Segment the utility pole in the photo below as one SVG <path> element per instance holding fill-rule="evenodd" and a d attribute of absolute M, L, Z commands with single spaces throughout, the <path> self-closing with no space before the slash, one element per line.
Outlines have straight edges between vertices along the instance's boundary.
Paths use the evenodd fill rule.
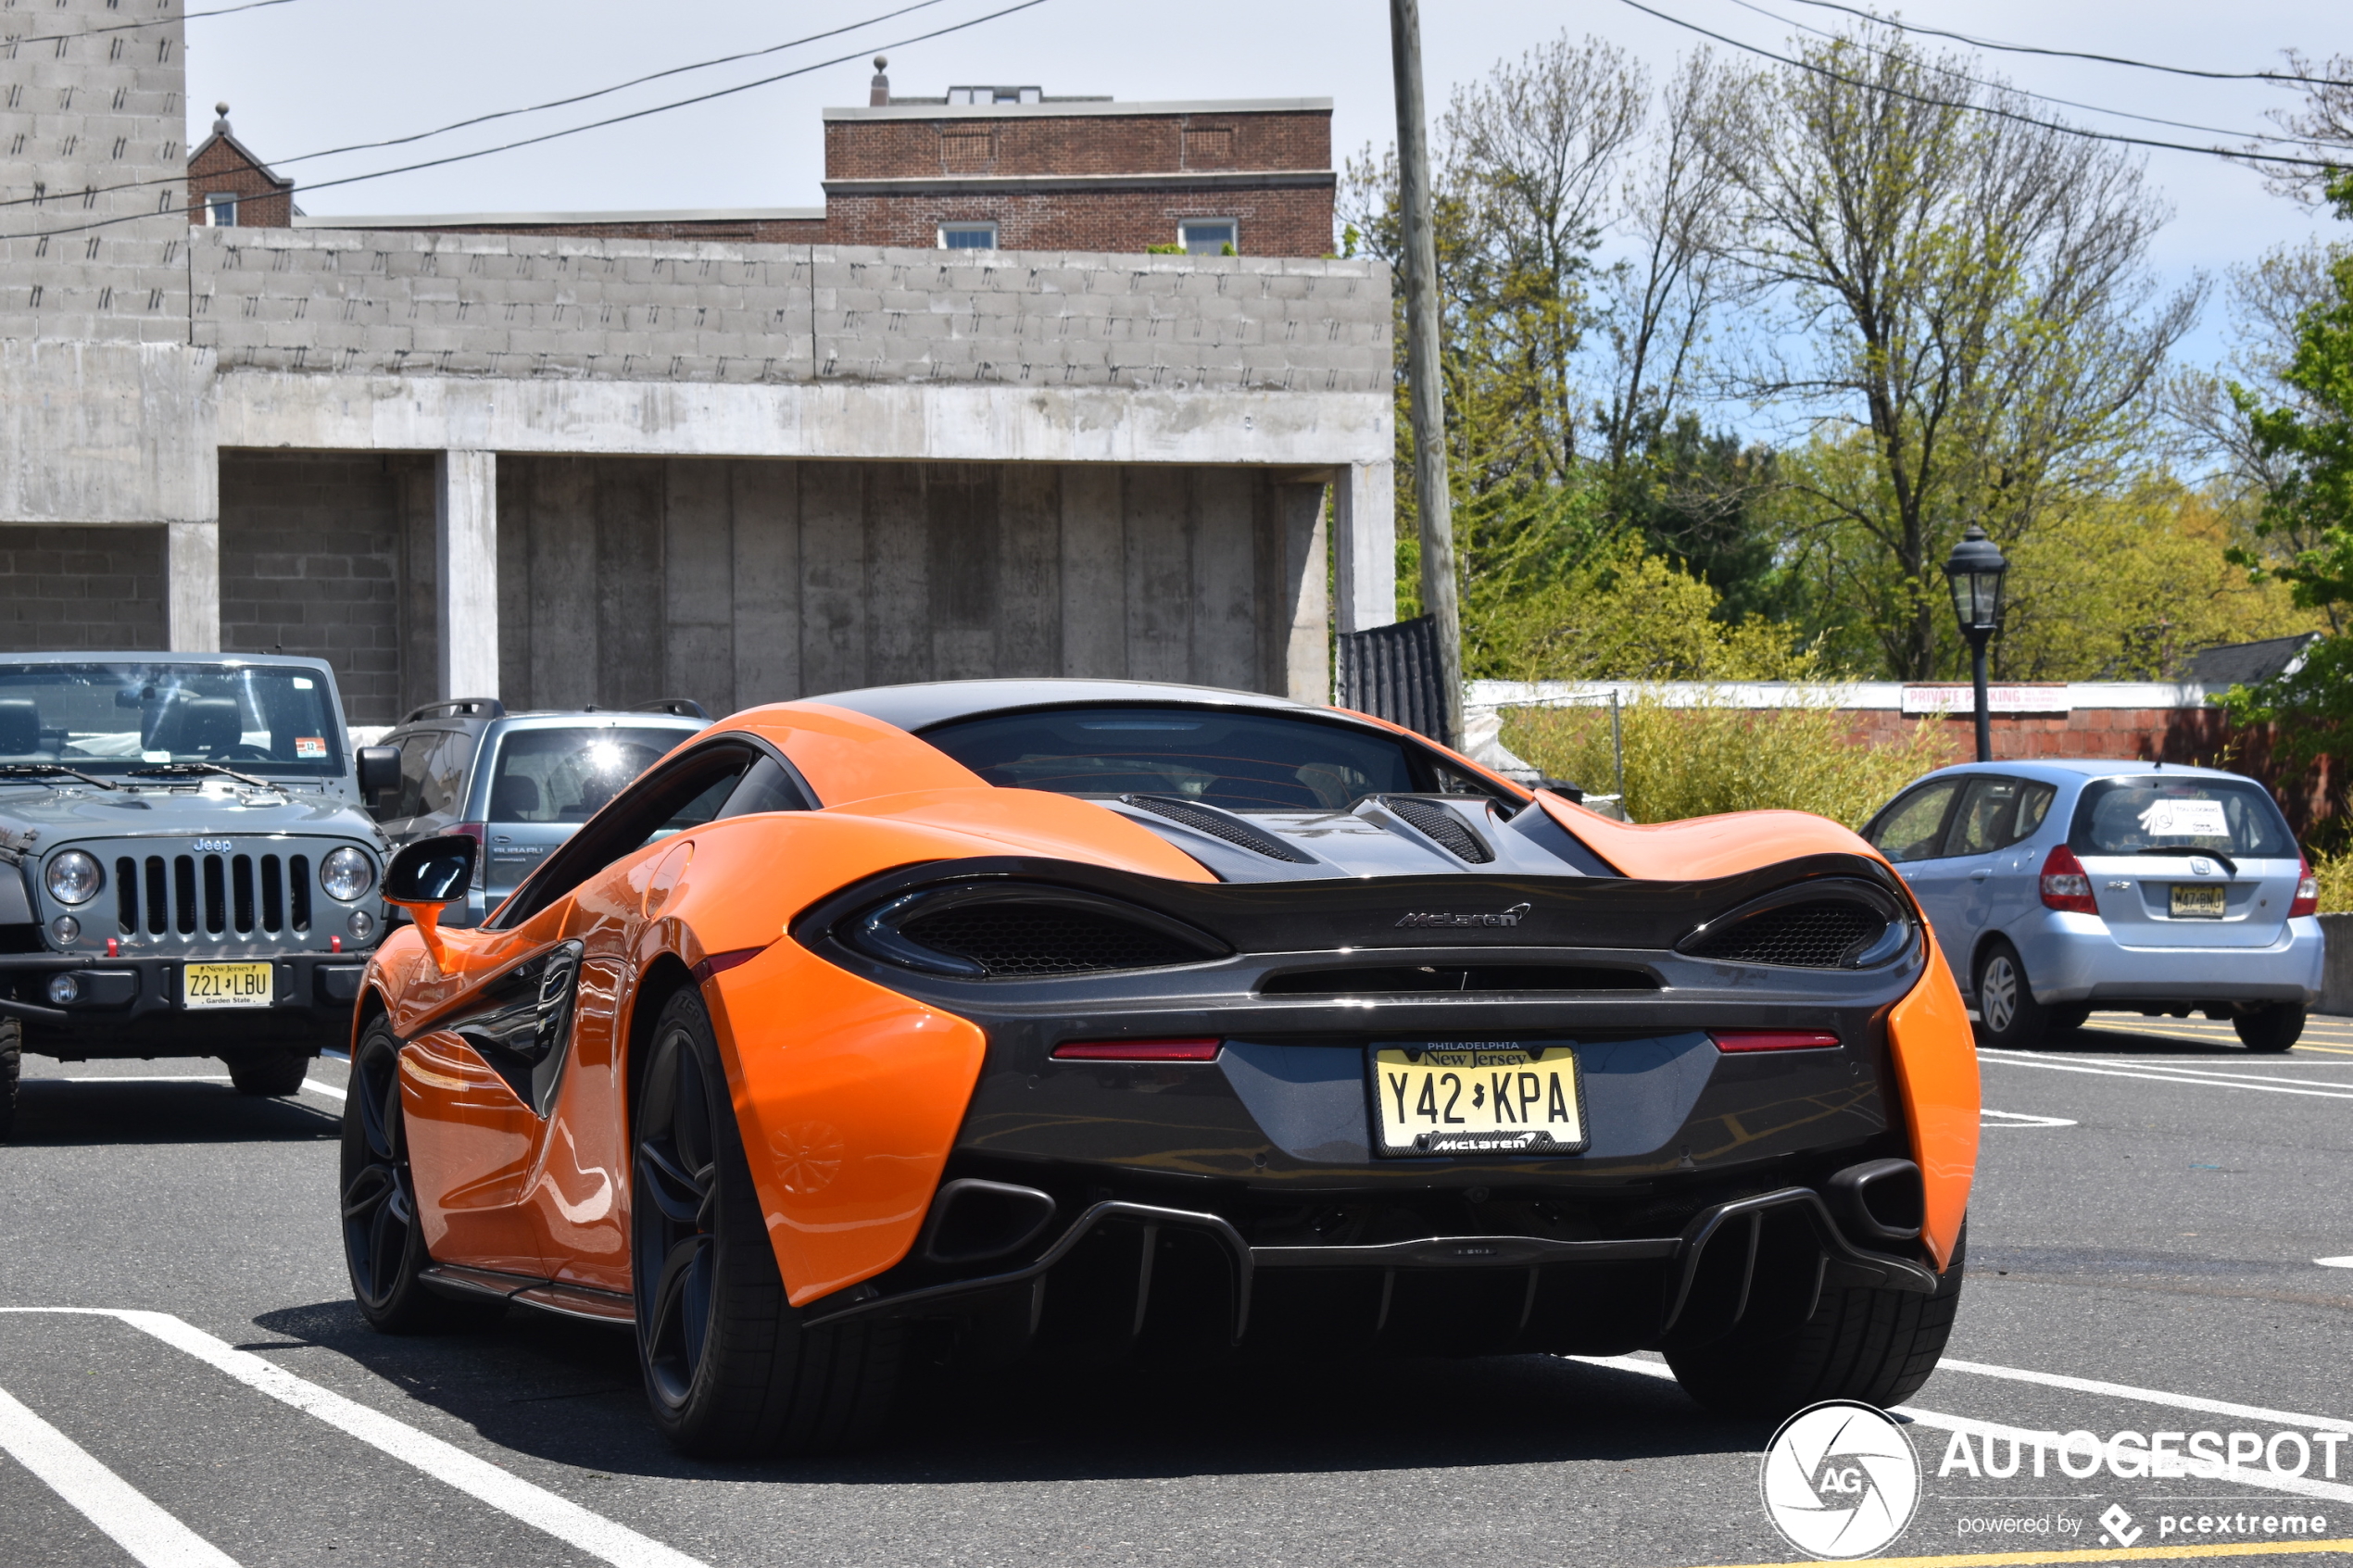
<path fill-rule="evenodd" d="M 1460 624 L 1455 576 L 1441 361 L 1441 341 L 1421 61 L 1417 0 L 1390 0 L 1407 295 L 1408 382 L 1420 554 L 1420 587 L 1423 608 L 1433 621 L 1441 685 L 1440 710 L 1446 734 L 1435 738 L 1449 746 L 1460 744 L 1463 734 Z"/>

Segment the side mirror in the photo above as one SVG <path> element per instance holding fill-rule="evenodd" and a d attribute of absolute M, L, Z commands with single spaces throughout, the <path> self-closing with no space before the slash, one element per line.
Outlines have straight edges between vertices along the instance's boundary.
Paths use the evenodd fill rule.
<path fill-rule="evenodd" d="M 439 929 L 439 917 L 446 904 L 464 899 L 472 884 L 480 846 L 473 838 L 460 834 L 444 834 L 417 841 L 396 854 L 384 875 L 383 897 L 387 903 L 408 910 L 436 969 L 447 972 L 447 948 Z"/>
<path fill-rule="evenodd" d="M 358 748 L 356 755 L 358 785 L 363 797 L 371 797 L 398 789 L 400 782 L 400 755 L 397 747 L 390 746 L 370 746 Z"/>
<path fill-rule="evenodd" d="M 426 838 L 409 845 L 395 856 L 384 874 L 383 896 L 386 901 L 416 910 L 428 908 L 438 910 L 438 907 L 465 898 L 472 883 L 481 846 L 471 836 L 453 834 Z"/>

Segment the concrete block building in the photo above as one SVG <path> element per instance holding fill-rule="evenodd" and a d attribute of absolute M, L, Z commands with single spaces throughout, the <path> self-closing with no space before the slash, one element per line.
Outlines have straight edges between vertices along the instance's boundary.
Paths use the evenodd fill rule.
<path fill-rule="evenodd" d="M 181 0 L 127 13 L 97 0 L 0 12 L 0 134 L 16 146 L 0 188 L 0 642 L 9 646 L 283 650 L 333 660 L 354 723 L 381 723 L 437 695 L 490 695 L 537 707 L 695 696 L 716 710 L 873 682 L 999 674 L 1153 676 L 1325 697 L 1327 633 L 1393 620 L 1390 278 L 1378 263 L 1312 257 L 1029 248 L 1005 216 L 995 249 L 641 235 L 245 223 L 284 187 L 239 187 L 182 149 Z M 206 198 L 233 190 L 242 205 L 223 222 Z"/>

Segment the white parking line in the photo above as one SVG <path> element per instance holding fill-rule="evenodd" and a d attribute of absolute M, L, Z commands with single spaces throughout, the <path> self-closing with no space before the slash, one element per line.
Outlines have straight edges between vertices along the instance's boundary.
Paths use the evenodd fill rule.
<path fill-rule="evenodd" d="M 326 1084 L 316 1078 L 306 1077 L 302 1086 L 306 1090 L 317 1093 L 340 1102 L 346 1100 L 346 1089 Z"/>
<path fill-rule="evenodd" d="M 2080 1124 L 2075 1120 L 1999 1110 L 1982 1107 L 1981 1117 L 1993 1120 L 1981 1120 L 1981 1125 L 1985 1127 L 2007 1126 L 2024 1128 L 2052 1128 L 2074 1126 Z"/>
<path fill-rule="evenodd" d="M 2319 1088 L 2278 1083 L 2249 1083 L 2215 1075 L 2101 1067 L 2080 1063 L 2053 1061 L 2036 1058 L 1980 1049 L 1981 1060 L 2092 1075 L 2109 1076 L 2188 1085 L 2322 1098 L 2353 1099 L 2353 1086 Z"/>
<path fill-rule="evenodd" d="M 145 1568 L 239 1568 L 235 1561 L 201 1537 L 7 1393 L 0 1389 L 0 1447 Z"/>
<path fill-rule="evenodd" d="M 73 1083 L 134 1083 L 143 1084 L 164 1083 L 193 1083 L 227 1084 L 233 1081 L 227 1074 L 218 1075 L 78 1075 L 54 1080 Z M 301 1087 L 339 1101 L 346 1099 L 346 1090 L 307 1076 Z"/>
<path fill-rule="evenodd" d="M 708 1568 L 707 1564 L 606 1518 L 429 1434 L 301 1378 L 250 1352 L 243 1351 L 169 1313 L 132 1310 L 83 1308 L 0 1308 L 0 1312 L 111 1317 L 198 1359 L 255 1389 L 317 1418 L 438 1480 L 615 1568 Z"/>
<path fill-rule="evenodd" d="M 1947 1360 L 1940 1362 L 1940 1369 L 1992 1373 L 2120 1398 L 2140 1398 L 2184 1408 L 2272 1421 L 2279 1424 L 2306 1425 L 2331 1431 L 2346 1429 L 2349 1424 L 2331 1418 L 2306 1417 L 2086 1380 L 2066 1379 Z M 1998 1436 L 2030 1447 L 2039 1445 L 2056 1451 L 2062 1441 L 2058 1433 L 1992 1423 L 1906 1405 L 1890 1409 L 1921 1425 L 1980 1436 Z M 2248 1468 L 2233 1463 L 2215 1478 L 2258 1488 L 2353 1503 L 2353 1486 Z M 1589 1364 L 1671 1381 L 1675 1375 L 1664 1362 L 1623 1356 L 1563 1358 Z"/>
<path fill-rule="evenodd" d="M 1939 1361 L 1939 1368 L 2005 1380 L 2027 1383 L 2214 1414 L 2235 1416 L 2271 1424 L 2353 1433 L 2353 1422 L 2343 1418 L 2309 1415 L 2118 1384 L 1946 1358 Z"/>

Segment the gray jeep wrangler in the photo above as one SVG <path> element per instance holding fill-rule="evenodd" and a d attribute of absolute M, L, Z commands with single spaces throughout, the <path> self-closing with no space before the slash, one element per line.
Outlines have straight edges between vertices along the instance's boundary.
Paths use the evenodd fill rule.
<path fill-rule="evenodd" d="M 324 661 L 283 657 L 78 653 L 0 655 L 0 1135 L 13 1121 L 22 1048 L 69 1060 L 197 1055 L 224 1059 L 236 1087 L 255 1096 L 294 1094 L 321 1048 L 345 1043 L 365 960 L 387 928 L 378 884 L 388 847 L 365 808 L 365 794 L 397 785 L 397 752 L 375 746 L 353 756 L 333 673 Z"/>

